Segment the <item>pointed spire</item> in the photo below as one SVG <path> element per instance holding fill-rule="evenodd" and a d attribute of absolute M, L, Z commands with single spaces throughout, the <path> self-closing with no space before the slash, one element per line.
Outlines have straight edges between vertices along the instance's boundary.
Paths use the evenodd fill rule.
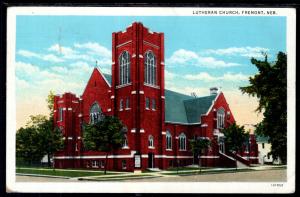
<path fill-rule="evenodd" d="M 98 62 L 98 61 L 96 60 L 95 66 L 97 69 L 98 65 L 97 66 Z"/>

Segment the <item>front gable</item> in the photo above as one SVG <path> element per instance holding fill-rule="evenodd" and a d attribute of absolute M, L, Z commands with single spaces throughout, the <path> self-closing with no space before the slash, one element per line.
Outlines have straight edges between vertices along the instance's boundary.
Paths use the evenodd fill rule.
<path fill-rule="evenodd" d="M 233 115 L 231 111 L 224 95 L 222 92 L 220 92 L 212 103 L 209 109 L 206 113 L 202 115 L 201 120 L 202 123 L 205 123 L 214 127 L 212 128 L 216 128 L 217 112 L 218 110 L 223 109 L 225 113 L 225 127 L 226 127 L 230 124 L 231 124 L 236 121 L 235 120 Z"/>
<path fill-rule="evenodd" d="M 85 120 L 88 121 L 88 119 L 90 108 L 94 103 L 98 103 L 100 107 L 102 112 L 106 113 L 110 112 L 111 106 L 110 100 L 111 92 L 111 88 L 109 83 L 107 80 L 98 68 L 95 68 L 92 73 L 90 78 L 82 95 L 83 105 L 83 115 Z"/>

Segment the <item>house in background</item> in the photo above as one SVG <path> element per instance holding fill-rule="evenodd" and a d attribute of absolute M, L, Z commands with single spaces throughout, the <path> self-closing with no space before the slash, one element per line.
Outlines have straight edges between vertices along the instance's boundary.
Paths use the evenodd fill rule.
<path fill-rule="evenodd" d="M 92 124 L 100 120 L 104 115 L 115 116 L 119 118 L 127 128 L 125 134 L 125 139 L 123 143 L 123 147 L 110 153 L 107 166 L 109 170 L 121 170 L 126 171 L 143 170 L 149 168 L 157 168 L 164 169 L 178 165 L 183 166 L 198 163 L 199 157 L 203 166 L 212 166 L 235 167 L 236 163 L 234 155 L 227 155 L 222 129 L 227 127 L 235 121 L 232 113 L 223 93 L 216 88 L 210 88 L 210 95 L 202 97 L 191 96 L 165 89 L 164 60 L 164 34 L 151 31 L 141 23 L 135 22 L 124 31 L 112 33 L 112 75 L 105 75 L 98 68 L 94 69 L 81 97 L 71 93 L 54 96 L 54 126 L 60 128 L 63 134 L 65 142 L 64 150 L 56 153 L 54 157 L 54 167 L 59 168 L 104 168 L 105 153 L 101 152 L 85 150 L 83 142 L 83 123 Z M 211 147 L 201 155 L 192 155 L 189 140 L 196 138 L 208 138 L 211 142 Z M 238 157 L 239 161 L 248 164 L 257 162 L 257 149 L 253 148 L 245 155 L 243 151 Z M 253 147 L 258 146 L 253 136 L 250 140 Z"/>
<path fill-rule="evenodd" d="M 258 150 L 259 164 L 263 164 L 261 165 L 268 164 L 281 164 L 280 158 L 276 160 L 274 160 L 272 156 L 273 155 L 267 154 L 271 152 L 271 145 L 268 141 L 269 137 L 259 136 L 260 135 L 256 136 L 256 140 L 258 145 Z"/>

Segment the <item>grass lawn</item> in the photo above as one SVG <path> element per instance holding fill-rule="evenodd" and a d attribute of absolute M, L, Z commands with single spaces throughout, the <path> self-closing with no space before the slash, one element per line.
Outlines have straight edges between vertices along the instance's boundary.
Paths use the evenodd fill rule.
<path fill-rule="evenodd" d="M 167 171 L 177 171 L 178 168 L 178 171 L 182 171 L 195 170 L 199 170 L 199 167 L 177 167 L 179 168 L 175 167 L 171 167 L 173 168 L 168 168 Z M 201 169 L 210 169 L 207 167 L 201 167 Z"/>
<path fill-rule="evenodd" d="M 227 173 L 241 172 L 252 171 L 252 169 L 238 169 L 237 171 L 235 170 L 229 170 L 213 171 L 200 171 L 202 172 L 196 171 L 184 172 L 178 171 L 178 173 L 176 172 L 167 173 L 163 173 L 161 174 L 168 175 L 183 175 L 181 176 L 187 175 L 206 174 L 212 174 Z"/>
<path fill-rule="evenodd" d="M 141 173 L 157 173 L 157 171 L 153 171 L 146 169 L 141 171 L 143 172 Z"/>
<path fill-rule="evenodd" d="M 113 176 L 101 177 L 85 178 L 80 178 L 79 180 L 97 181 L 119 181 L 131 179 L 135 179 L 148 178 L 152 178 L 157 177 L 159 176 L 148 175 L 144 174 L 144 175 L 142 174 L 138 174 L 140 175 L 134 175 L 118 176 Z"/>
<path fill-rule="evenodd" d="M 44 175 L 59 176 L 70 177 L 74 177 L 91 176 L 104 175 L 104 172 L 102 171 L 89 172 L 79 171 L 58 170 L 44 169 L 33 169 L 35 168 L 29 169 L 18 169 L 17 167 L 16 172 L 17 173 L 31 174 L 40 175 Z M 110 174 L 114 174 L 116 173 L 108 172 L 107 171 L 107 175 Z"/>
<path fill-rule="evenodd" d="M 110 179 L 125 178 L 139 177 L 143 177 L 154 176 L 152 175 L 148 175 L 144 174 L 146 175 L 140 174 L 138 175 L 132 175 L 118 176 L 113 176 L 103 177 L 93 178 L 96 179 L 104 179 L 102 178 L 106 179 Z"/>

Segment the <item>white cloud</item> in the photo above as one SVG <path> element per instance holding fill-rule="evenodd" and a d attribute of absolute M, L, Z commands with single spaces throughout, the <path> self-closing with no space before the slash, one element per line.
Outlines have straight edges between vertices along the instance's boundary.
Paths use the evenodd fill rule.
<path fill-rule="evenodd" d="M 196 60 L 198 57 L 198 55 L 194 52 L 183 49 L 178 49 L 180 50 L 175 51 L 172 55 L 169 60 L 169 63 L 178 64 L 182 64 L 188 62 L 186 61 Z"/>
<path fill-rule="evenodd" d="M 170 80 L 174 79 L 177 75 L 177 74 L 170 72 L 166 70 L 164 71 L 165 79 L 166 80 Z"/>
<path fill-rule="evenodd" d="M 16 69 L 17 72 L 21 72 L 27 74 L 31 75 L 29 74 L 37 72 L 39 71 L 39 68 L 38 67 L 31 64 L 18 61 L 18 62 L 15 63 Z"/>
<path fill-rule="evenodd" d="M 17 54 L 22 55 L 20 56 L 29 57 L 27 58 L 33 57 L 40 58 L 40 55 L 36 53 L 26 50 L 18 50 Z"/>
<path fill-rule="evenodd" d="M 230 73 L 225 73 L 222 78 L 223 80 L 228 81 L 245 81 L 249 80 L 249 76 L 245 75 L 241 73 L 234 74 Z"/>
<path fill-rule="evenodd" d="M 81 72 L 90 73 L 90 75 L 93 69 L 93 67 L 91 66 L 89 66 L 89 64 L 85 62 L 81 61 L 76 62 L 69 65 L 72 67 L 72 68 L 71 72 L 76 73 L 83 73 Z"/>
<path fill-rule="evenodd" d="M 195 87 L 186 86 L 182 87 L 177 85 L 177 84 L 170 82 L 166 82 L 166 89 L 170 90 L 184 94 L 189 95 L 191 95 L 191 93 L 196 93 L 197 96 L 202 97 L 200 96 L 205 96 L 209 95 L 209 88 L 197 87 L 199 86 Z"/>
<path fill-rule="evenodd" d="M 188 80 L 195 81 L 200 80 L 198 81 L 202 81 L 209 82 L 222 80 L 225 81 L 244 81 L 249 79 L 249 76 L 245 75 L 241 73 L 233 74 L 229 72 L 226 73 L 221 76 L 213 76 L 206 72 L 201 72 L 197 74 L 189 74 L 182 77 Z"/>
<path fill-rule="evenodd" d="M 66 46 L 62 46 L 56 43 L 51 46 L 47 49 L 47 52 L 52 52 L 55 54 L 41 54 L 33 52 L 26 50 L 18 50 L 17 54 L 28 58 L 32 58 L 32 57 L 45 61 L 53 62 L 56 63 L 69 61 L 74 60 L 93 62 L 93 64 L 96 64 L 96 60 L 98 65 L 105 66 L 110 66 L 111 64 L 111 51 L 109 50 L 105 47 L 95 42 L 89 42 L 85 43 L 76 43 L 71 47 Z"/>
<path fill-rule="evenodd" d="M 58 66 L 54 66 L 50 68 L 52 69 L 52 70 L 59 73 L 64 73 L 68 72 L 68 69 L 66 67 Z"/>
<path fill-rule="evenodd" d="M 46 61 L 58 63 L 56 62 L 63 62 L 64 60 L 52 54 L 47 54 L 45 55 L 36 53 L 26 50 L 20 50 L 16 53 L 18 54 L 25 57 L 30 58 L 32 57 L 40 59 Z"/>
<path fill-rule="evenodd" d="M 61 54 L 68 57 L 69 56 L 73 56 L 77 54 L 78 54 L 78 52 L 68 47 L 65 47 L 58 44 L 55 44 L 48 48 L 49 51 L 53 51 L 57 53 L 57 54 Z"/>
<path fill-rule="evenodd" d="M 252 47 L 246 46 L 248 47 L 233 47 L 222 49 L 209 49 L 204 51 L 203 54 L 209 55 L 210 54 L 220 55 L 231 56 L 240 56 L 247 57 L 260 58 L 264 57 L 263 53 L 265 53 L 269 51 L 269 49 L 268 48 L 258 47 Z"/>
<path fill-rule="evenodd" d="M 38 82 L 44 79 L 51 78 L 63 78 L 63 76 L 56 74 L 45 69 L 46 70 L 42 70 L 37 66 L 31 64 L 18 61 L 18 62 L 15 63 L 16 69 L 16 73 L 18 77 L 19 75 L 19 79 L 21 79 L 24 77 L 28 78 L 30 79 L 29 83 L 37 83 L 38 85 Z"/>
<path fill-rule="evenodd" d="M 218 79 L 218 77 L 214 77 L 209 74 L 206 72 L 201 72 L 198 74 L 193 74 L 195 75 L 191 74 L 185 75 L 184 78 L 188 80 L 199 80 L 208 82 L 213 81 L 219 80 Z"/>
<path fill-rule="evenodd" d="M 46 61 L 58 63 L 56 62 L 64 62 L 64 60 L 63 59 L 56 56 L 52 54 L 50 54 L 42 56 L 42 59 Z"/>
<path fill-rule="evenodd" d="M 26 89 L 30 87 L 29 83 L 27 81 L 20 79 L 17 77 L 16 78 L 16 86 L 20 88 L 21 89 Z"/>
<path fill-rule="evenodd" d="M 187 65 L 200 66 L 212 68 L 218 68 L 227 67 L 240 66 L 240 64 L 236 63 L 221 61 L 223 60 L 218 60 L 213 57 L 207 57 L 201 56 L 198 54 L 192 51 L 189 51 L 184 49 L 180 49 L 176 51 L 175 51 L 169 59 L 167 59 L 167 64 L 175 65 L 173 64 L 180 65 Z"/>
<path fill-rule="evenodd" d="M 87 53 L 109 58 L 111 57 L 111 51 L 109 50 L 105 47 L 100 45 L 100 44 L 93 42 L 89 42 L 81 44 L 79 43 L 75 43 L 74 46 L 75 48 L 84 49 L 88 49 L 89 51 Z"/>

